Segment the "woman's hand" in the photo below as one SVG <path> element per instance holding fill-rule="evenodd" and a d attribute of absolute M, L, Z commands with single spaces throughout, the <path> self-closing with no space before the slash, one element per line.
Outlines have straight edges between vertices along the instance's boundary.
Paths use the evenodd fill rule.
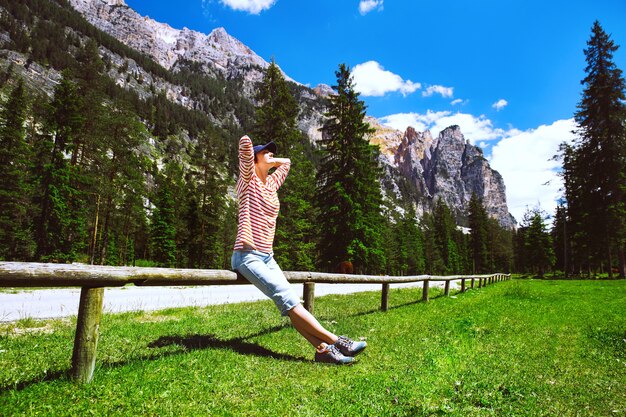
<path fill-rule="evenodd" d="M 280 165 L 288 164 L 290 163 L 290 159 L 288 158 L 273 158 L 274 166 L 277 167 L 282 166 Z"/>

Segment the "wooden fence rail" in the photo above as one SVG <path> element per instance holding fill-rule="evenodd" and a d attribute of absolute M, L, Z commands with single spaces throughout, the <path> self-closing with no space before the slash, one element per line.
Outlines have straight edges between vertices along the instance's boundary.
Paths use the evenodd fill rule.
<path fill-rule="evenodd" d="M 30 288 L 57 287 L 81 287 L 81 291 L 72 361 L 71 375 L 75 381 L 82 383 L 90 383 L 94 372 L 100 322 L 102 314 L 104 287 L 119 287 L 129 284 L 140 286 L 220 285 L 237 285 L 250 284 L 246 279 L 232 271 L 220 270 L 120 267 L 73 264 L 58 264 L 11 262 L 0 262 L 0 287 Z M 373 284 L 377 283 L 382 284 L 381 299 L 381 310 L 388 311 L 389 284 L 423 282 L 422 301 L 429 301 L 429 282 L 445 282 L 444 295 L 449 295 L 451 281 L 461 281 L 461 293 L 467 290 L 467 280 L 474 289 L 476 281 L 479 289 L 489 284 L 510 279 L 509 274 L 441 276 L 420 275 L 416 276 L 381 276 L 288 271 L 284 273 L 290 283 L 303 283 L 304 307 L 313 312 L 315 283 L 352 284 L 364 283 Z"/>

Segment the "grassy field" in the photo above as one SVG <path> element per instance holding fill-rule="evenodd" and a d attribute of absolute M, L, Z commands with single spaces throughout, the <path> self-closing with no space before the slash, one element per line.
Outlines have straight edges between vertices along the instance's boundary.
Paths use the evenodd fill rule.
<path fill-rule="evenodd" d="M 512 280 L 448 297 L 436 296 L 428 303 L 417 302 L 421 297 L 421 289 L 390 290 L 390 311 L 379 313 L 380 293 L 371 293 L 316 298 L 316 313 L 321 322 L 336 333 L 367 338 L 369 345 L 355 366 L 341 367 L 313 363 L 313 351 L 268 302 L 107 315 L 103 319 L 96 372 L 92 384 L 77 386 L 68 380 L 75 320 L 25 321 L 0 325 L 0 416 L 25 415 L 254 416 L 626 416 L 626 281 L 566 281 Z"/>

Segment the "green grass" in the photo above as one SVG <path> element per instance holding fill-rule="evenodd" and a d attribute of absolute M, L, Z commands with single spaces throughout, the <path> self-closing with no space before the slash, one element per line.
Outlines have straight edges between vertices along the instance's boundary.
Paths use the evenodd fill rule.
<path fill-rule="evenodd" d="M 434 296 L 428 304 L 415 301 L 421 299 L 421 289 L 391 289 L 389 312 L 378 312 L 380 293 L 320 297 L 315 302 L 316 314 L 322 323 L 335 333 L 366 337 L 369 345 L 354 367 L 338 367 L 313 363 L 313 349 L 279 316 L 270 302 L 106 315 L 102 321 L 96 373 L 91 384 L 79 386 L 68 380 L 75 320 L 55 320 L 38 323 L 29 320 L 0 326 L 0 415 L 259 416 L 626 416 L 626 281 L 564 281 L 518 280 L 503 282 L 452 297 Z"/>

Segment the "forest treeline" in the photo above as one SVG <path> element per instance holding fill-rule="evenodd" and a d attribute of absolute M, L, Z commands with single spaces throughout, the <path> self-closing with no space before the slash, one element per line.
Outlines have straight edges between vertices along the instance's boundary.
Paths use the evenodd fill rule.
<path fill-rule="evenodd" d="M 256 106 L 237 93 L 242 81 L 206 76 L 191 64 L 174 74 L 89 25 L 63 1 L 27 0 L 18 3 L 0 0 L 2 29 L 10 35 L 1 48 L 20 52 L 30 61 L 62 72 L 62 78 L 51 97 L 30 90 L 12 65 L 5 65 L 0 73 L 0 259 L 9 260 L 228 269 L 236 231 L 236 205 L 233 189 L 237 173 L 236 149 L 239 137 L 247 132 L 256 143 L 276 140 L 280 154 L 292 158 L 292 169 L 280 192 L 281 207 L 274 249 L 276 257 L 285 270 L 333 270 L 340 261 L 352 261 L 356 272 L 397 275 L 428 274 L 466 274 L 498 271 L 543 274 L 553 269 L 601 272 L 619 261 L 620 238 L 611 239 L 611 262 L 603 264 L 606 251 L 589 252 L 586 263 L 575 263 L 574 233 L 563 243 L 562 225 L 573 221 L 562 206 L 550 232 L 541 209 L 529 209 L 517 230 L 504 230 L 495 219 L 489 218 L 478 195 L 472 197 L 467 214 L 468 223 L 461 229 L 450 208 L 439 200 L 432 212 L 418 216 L 411 201 L 399 200 L 381 188 L 382 170 L 378 162 L 378 150 L 366 140 L 371 131 L 364 119 L 366 109 L 354 87 L 349 67 L 341 64 L 336 72 L 335 94 L 327 103 L 321 143 L 314 145 L 297 127 L 297 115 L 302 111 L 291 87 L 273 62 L 267 69 L 255 97 Z M 149 99 L 140 99 L 135 92 L 118 87 L 109 76 L 112 62 L 97 49 L 103 46 L 121 56 L 130 57 L 142 67 L 165 80 L 185 86 L 198 105 L 191 110 L 171 103 L 157 89 Z M 568 159 L 576 148 L 568 148 Z"/>

